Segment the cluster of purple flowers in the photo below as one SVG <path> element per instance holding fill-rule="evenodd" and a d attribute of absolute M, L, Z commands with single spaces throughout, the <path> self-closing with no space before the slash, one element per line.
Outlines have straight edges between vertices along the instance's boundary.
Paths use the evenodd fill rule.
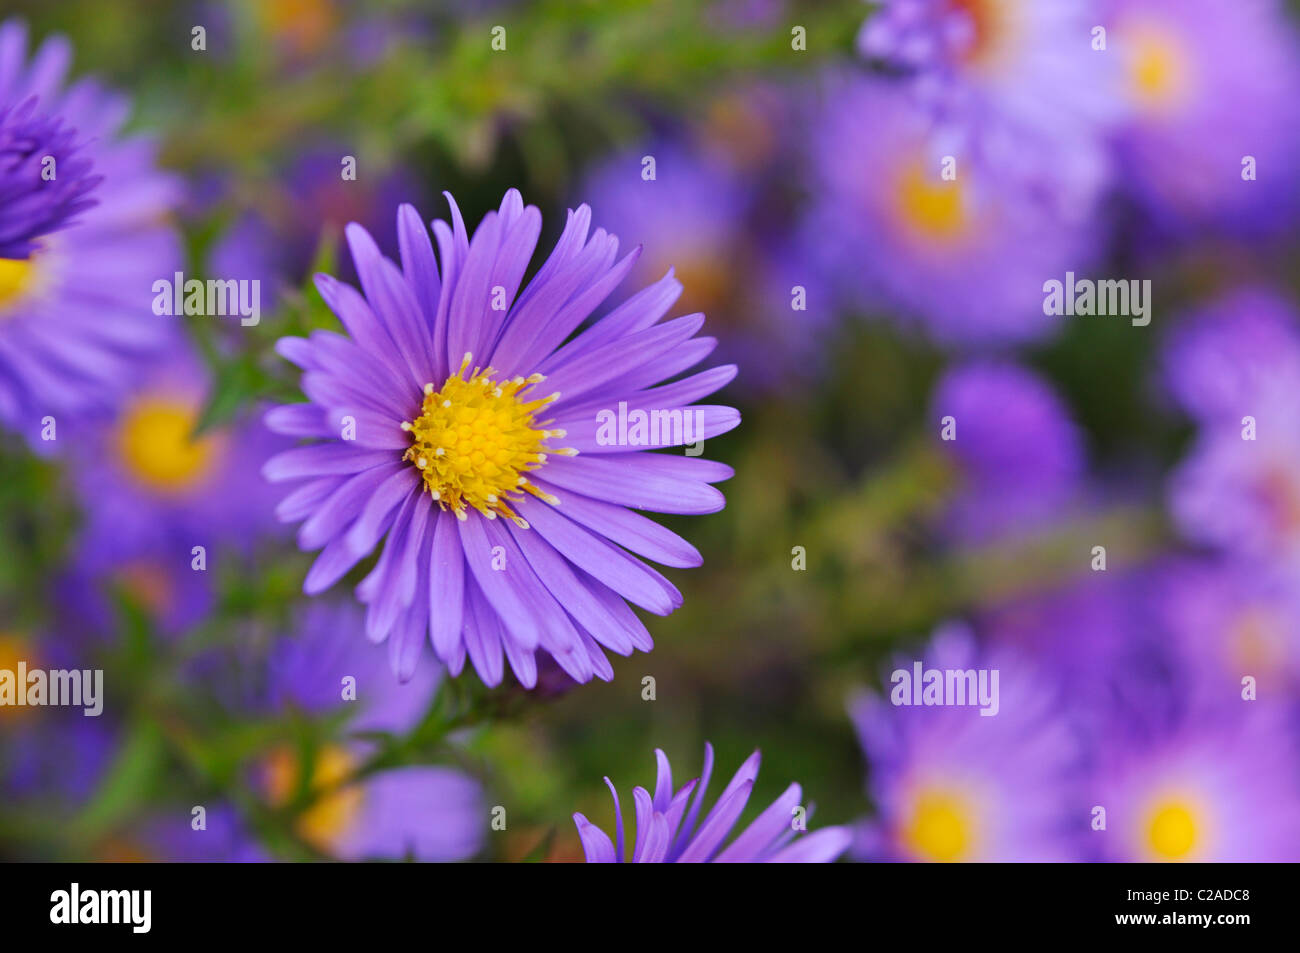
<path fill-rule="evenodd" d="M 736 429 L 739 411 L 706 401 L 745 369 L 750 391 L 767 397 L 815 377 L 835 312 L 889 313 L 956 355 L 934 386 L 926 419 L 952 488 L 934 520 L 938 545 L 959 553 L 1004 545 L 1087 519 L 1116 499 L 1115 481 L 1096 478 L 1087 433 L 1051 382 L 1009 349 L 1051 339 L 1062 322 L 1043 305 L 1044 282 L 1120 260 L 1121 223 L 1145 266 L 1199 238 L 1266 242 L 1291 226 L 1300 143 L 1300 70 L 1295 32 L 1273 0 L 1109 0 L 1100 8 L 1082 1 L 884 0 L 857 36 L 857 58 L 796 87 L 753 84 L 712 99 L 696 122 L 660 130 L 590 169 L 553 247 L 535 265 L 543 214 L 513 188 L 471 228 L 448 193 L 449 220 L 425 220 L 400 170 L 375 187 L 341 189 L 334 150 L 305 150 L 272 203 L 244 210 L 207 253 L 215 270 L 289 286 L 307 270 L 322 221 L 343 226 L 351 262 L 314 285 L 341 328 L 279 338 L 275 351 L 299 370 L 303 399 L 199 426 L 218 381 L 175 316 L 153 313 L 151 286 L 179 271 L 179 182 L 157 168 L 149 141 L 121 134 L 128 104 L 91 79 L 67 85 L 68 45 L 49 39 L 29 57 L 24 27 L 0 23 L 0 426 L 61 463 L 82 515 L 59 591 L 61 611 L 84 629 L 110 629 L 120 595 L 178 641 L 218 600 L 207 560 L 247 557 L 292 522 L 299 550 L 316 554 L 300 583 L 308 603 L 259 658 L 242 704 L 269 718 L 317 723 L 321 736 L 265 750 L 240 778 L 258 809 L 186 804 L 140 819 L 101 853 L 154 859 L 270 860 L 255 819 L 291 811 L 295 847 L 319 858 L 463 860 L 480 852 L 490 823 L 482 784 L 463 769 L 423 763 L 370 772 L 383 738 L 415 732 L 445 680 L 471 670 L 485 686 L 614 678 L 610 656 L 652 651 L 651 630 L 633 608 L 665 617 L 684 596 L 658 568 L 691 569 L 704 561 L 693 543 L 640 512 L 699 516 L 723 510 L 730 466 L 679 449 Z M 578 812 L 575 829 L 588 862 L 832 862 L 845 853 L 867 860 L 1295 860 L 1300 837 L 1300 640 L 1300 315 L 1283 290 L 1243 281 L 1158 332 L 1161 373 L 1151 384 L 1195 432 L 1163 496 L 1176 537 L 1158 553 L 1108 568 L 1102 539 L 1082 577 L 1002 600 L 993 594 L 850 706 L 869 766 L 870 818 L 812 831 L 797 783 L 735 833 L 757 781 L 759 752 L 746 759 L 706 813 L 713 747 L 698 777 L 677 788 L 662 750 L 654 790 L 634 788 L 631 843 L 615 785 L 613 836 Z M 122 727 L 114 721 L 21 725 L 4 740 L 4 793 L 17 803 L 51 787 L 79 805 L 99 781 Z M 601 416 L 618 411 L 700 421 L 639 443 L 605 439 Z M 944 696 L 943 673 L 995 678 L 985 707 Z M 63 652 L 58 639 L 0 634 L 0 660 Z M 914 667 L 940 673 L 937 696 L 887 687 Z M 70 774 L 44 755 L 56 744 L 88 753 Z M 309 25 L 282 38 L 297 52 L 321 41 Z M 347 579 L 356 599 L 320 595 Z"/>

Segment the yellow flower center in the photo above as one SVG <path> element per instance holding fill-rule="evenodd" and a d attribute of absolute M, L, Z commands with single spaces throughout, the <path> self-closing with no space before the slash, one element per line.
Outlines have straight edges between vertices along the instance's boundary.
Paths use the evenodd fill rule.
<path fill-rule="evenodd" d="M 318 750 L 306 790 L 316 798 L 297 818 L 295 828 L 303 840 L 322 851 L 329 852 L 353 825 L 363 803 L 363 792 L 358 785 L 339 786 L 355 768 L 355 760 L 343 747 L 332 745 Z M 303 787 L 302 764 L 297 752 L 280 747 L 272 752 L 266 764 L 265 784 L 268 799 L 273 806 L 282 806 L 290 802 Z"/>
<path fill-rule="evenodd" d="M 1187 859 L 1197 845 L 1200 832 L 1198 821 L 1199 812 L 1195 806 L 1186 799 L 1170 798 L 1159 801 L 1149 812 L 1146 828 L 1146 840 L 1149 851 L 1157 860 L 1174 861 Z"/>
<path fill-rule="evenodd" d="M 1132 52 L 1128 65 L 1129 79 L 1134 96 L 1141 105 L 1148 108 L 1167 107 L 1179 101 L 1187 91 L 1188 73 L 1186 58 L 1174 39 L 1163 32 L 1149 29 L 1141 29 L 1135 32 L 1131 45 Z"/>
<path fill-rule="evenodd" d="M 917 163 L 909 167 L 902 176 L 897 191 L 899 216 L 905 225 L 922 238 L 944 241 L 956 239 L 966 232 L 968 224 L 964 191 L 957 180 L 943 180 L 925 173 L 921 164 Z"/>
<path fill-rule="evenodd" d="M 11 310 L 31 290 L 36 272 L 32 259 L 14 259 L 0 258 L 0 317 Z"/>
<path fill-rule="evenodd" d="M 974 840 L 975 810 L 968 799 L 954 792 L 932 789 L 920 791 L 913 801 L 910 814 L 902 830 L 902 843 L 913 855 L 925 860 L 940 862 L 955 862 L 968 858 Z"/>
<path fill-rule="evenodd" d="M 575 455 L 573 449 L 545 447 L 547 438 L 566 436 L 563 430 L 546 430 L 534 420 L 536 414 L 560 395 L 554 394 L 531 401 L 519 393 L 544 379 L 540 374 L 501 381 L 493 381 L 494 368 L 476 369 L 468 378 L 463 377 L 473 357 L 466 353 L 459 370 L 436 391 L 432 383 L 425 384 L 421 415 L 411 422 L 402 422 L 402 429 L 412 434 L 412 445 L 403 456 L 420 470 L 424 486 L 442 510 L 450 509 L 463 521 L 470 507 L 492 520 L 503 515 L 525 529 L 529 525 L 510 508 L 526 492 L 555 505 L 559 500 L 534 486 L 524 474 L 545 464 L 548 453 Z"/>
<path fill-rule="evenodd" d="M 210 435 L 194 440 L 193 430 L 198 418 L 198 408 L 187 402 L 166 397 L 150 396 L 139 400 L 124 413 L 116 435 L 118 454 L 128 473 L 150 489 L 166 493 L 177 493 L 193 488 L 209 472 L 221 443 L 220 439 Z"/>

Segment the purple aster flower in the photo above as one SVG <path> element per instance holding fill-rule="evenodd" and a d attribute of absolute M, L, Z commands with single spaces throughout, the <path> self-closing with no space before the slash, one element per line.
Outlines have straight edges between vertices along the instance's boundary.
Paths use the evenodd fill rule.
<path fill-rule="evenodd" d="M 964 628 L 941 629 L 921 661 L 923 670 L 988 671 L 988 686 L 998 671 L 997 714 L 984 716 L 979 705 L 893 705 L 888 697 L 863 696 L 850 709 L 871 769 L 869 789 L 878 814 L 860 828 L 854 852 L 863 859 L 894 861 L 1042 862 L 1074 859 L 1075 853 L 1070 828 L 1072 790 L 1081 762 L 1080 745 L 1060 712 L 1060 701 L 1049 675 L 1023 656 L 1005 649 L 979 654 Z M 898 658 L 897 669 L 912 674 L 916 660 Z M 891 696 L 903 688 L 901 680 L 890 689 Z"/>
<path fill-rule="evenodd" d="M 795 782 L 726 846 L 722 847 L 748 803 L 759 770 L 760 752 L 755 751 L 742 765 L 697 828 L 697 823 L 711 777 L 714 755 L 712 746 L 706 742 L 702 776 L 674 791 L 671 767 L 665 754 L 656 748 L 658 771 L 654 795 L 638 785 L 633 791 L 636 820 L 634 841 L 630 855 L 626 849 L 623 818 L 618 794 L 609 778 L 605 778 L 614 800 L 617 844 L 579 812 L 573 815 L 588 863 L 802 862 L 807 863 L 832 862 L 846 850 L 852 837 L 848 829 L 840 827 L 825 828 L 812 833 L 803 833 L 801 802 L 802 788 Z"/>
<path fill-rule="evenodd" d="M 1014 364 L 983 361 L 953 367 L 939 382 L 930 411 L 936 427 L 952 426 L 952 440 L 944 439 L 941 445 L 955 467 L 958 484 L 956 496 L 944 520 L 945 530 L 962 539 L 985 539 L 1013 529 L 1040 526 L 1060 513 L 1078 492 L 1084 468 L 1082 439 L 1063 404 L 1042 378 Z"/>
<path fill-rule="evenodd" d="M 71 129 L 65 128 L 59 118 L 37 113 L 36 99 L 13 105 L 5 82 L 0 78 L 0 254 L 0 259 L 19 259 L 28 257 L 38 246 L 36 239 L 73 224 L 76 215 L 95 204 L 89 194 L 100 180 L 92 172 L 92 160 L 77 154 L 82 146 Z M 4 65 L 4 52 L 0 49 L 0 68 Z"/>
<path fill-rule="evenodd" d="M 1227 5 L 1211 0 L 1112 0 L 1112 11 L 1103 18 L 1109 28 L 1109 55 L 1119 59 L 1121 95 L 1131 110 L 1131 119 L 1121 135 L 1120 159 L 1136 199 L 1158 219 L 1171 226 L 1208 225 L 1236 230 L 1289 223 L 1296 207 L 1297 190 L 1292 172 L 1300 158 L 1300 73 L 1296 32 L 1275 0 L 1247 0 Z M 1253 158 L 1253 174 L 1247 177 L 1246 158 Z"/>
<path fill-rule="evenodd" d="M 1229 292 L 1179 320 L 1165 347 L 1163 358 L 1164 382 L 1178 404 L 1200 423 L 1238 430 L 1244 417 L 1258 412 L 1260 405 L 1300 386 L 1300 318 L 1292 304 L 1272 289 L 1246 286 Z"/>
<path fill-rule="evenodd" d="M 502 680 L 504 656 L 523 685 L 535 684 L 537 649 L 547 652 L 577 681 L 613 677 L 604 648 L 623 654 L 652 648 L 649 634 L 624 600 L 665 615 L 681 604 L 679 590 L 637 556 L 679 567 L 698 565 L 701 557 L 690 544 L 627 507 L 678 513 L 716 512 L 726 501 L 710 484 L 731 477 L 731 468 L 704 459 L 639 449 L 687 444 L 684 421 L 698 422 L 694 435 L 706 440 L 736 427 L 740 417 L 732 408 L 690 405 L 730 381 L 737 369 L 725 365 L 656 388 L 708 356 L 713 342 L 696 338 L 702 314 L 658 323 L 682 290 L 670 273 L 578 334 L 573 334 L 637 263 L 637 250 L 617 261 L 618 240 L 601 229 L 589 234 L 591 212 L 585 205 L 572 213 L 554 252 L 522 292 L 518 291 L 540 232 L 542 216 L 513 190 L 470 236 L 453 201 L 453 226 L 434 221 L 442 267 L 415 209 L 404 205 L 397 215 L 402 267 L 382 257 L 366 230 L 351 224 L 346 233 L 365 295 L 324 275 L 316 276 L 319 291 L 349 332 L 281 339 L 278 351 L 301 367 L 309 403 L 279 407 L 266 417 L 272 430 L 319 441 L 273 457 L 262 471 L 270 481 L 305 480 L 278 508 L 281 519 L 304 522 L 297 539 L 304 550 L 325 547 L 303 583 L 309 595 L 330 587 L 388 536 L 378 563 L 356 589 L 368 607 L 365 630 L 371 641 L 396 640 L 390 650 L 399 678 L 412 676 L 427 632 L 436 656 L 456 675 L 468 657 L 488 685 Z M 613 430 L 613 416 L 654 410 L 680 414 L 684 426 L 655 434 Z"/>
<path fill-rule="evenodd" d="M 807 225 L 824 257 L 822 264 L 848 296 L 860 305 L 892 307 L 917 320 L 938 340 L 949 343 L 1002 343 L 1045 335 L 1059 320 L 1044 315 L 1043 282 L 1072 270 L 1085 271 L 1093 254 L 1094 230 L 1090 215 L 1066 216 L 1021 178 L 969 154 L 919 110 L 899 86 L 880 79 L 859 78 L 833 82 L 814 140 L 814 202 Z M 956 160 L 950 177 L 944 178 L 946 156 Z"/>
<path fill-rule="evenodd" d="M 1220 706 L 1203 715 L 1190 714 L 1174 729 L 1156 740 L 1139 741 L 1118 733 L 1100 748 L 1101 762 L 1087 792 L 1089 811 L 1105 808 L 1106 829 L 1090 831 L 1091 846 L 1098 859 L 1123 862 L 1294 862 L 1300 859 L 1300 787 L 1295 739 L 1275 709 L 1262 702 L 1240 702 L 1233 718 Z"/>
<path fill-rule="evenodd" d="M 350 738 L 326 743 L 314 754 L 306 787 L 318 796 L 295 819 L 297 834 L 317 849 L 345 860 L 412 855 L 421 861 L 461 860 L 478 852 L 488 820 L 478 782 L 455 769 L 419 765 L 390 770 L 341 785 L 374 749 L 364 740 Z M 322 715 L 348 709 L 347 735 L 374 731 L 404 732 L 415 726 L 427 711 L 437 690 L 441 668 L 428 657 L 423 657 L 410 681 L 394 687 L 383 649 L 364 640 L 365 614 L 353 603 L 342 605 L 316 604 L 307 609 L 297 625 L 297 637 L 284 640 L 273 649 L 268 668 L 271 702 Z M 300 752 L 278 747 L 261 766 L 261 784 L 272 805 L 288 804 L 301 783 L 304 763 Z"/>
<path fill-rule="evenodd" d="M 1066 208 L 1087 209 L 1111 176 L 1105 136 L 1118 113 L 1113 61 L 1089 43 L 1096 16 L 1087 0 L 1056 0 L 1050 4 L 1014 0 L 884 0 L 863 25 L 857 40 L 860 53 L 907 75 L 918 103 L 963 143 L 963 151 L 978 153 L 986 164 L 1045 187 Z"/>
<path fill-rule="evenodd" d="M 1204 426 L 1193 448 L 1171 477 L 1168 502 L 1176 522 L 1189 539 L 1253 558 L 1290 559 L 1300 552 L 1300 391 L 1300 343 L 1293 306 L 1267 290 L 1248 288 L 1224 296 L 1187 320 L 1173 336 L 1165 353 L 1164 377 L 1176 400 Z"/>
<path fill-rule="evenodd" d="M 1258 698 L 1275 700 L 1300 686 L 1300 578 L 1293 567 L 1280 567 L 1228 560 L 1183 559 L 1168 565 L 1158 578 L 1154 596 L 1168 647 L 1179 675 L 1180 692 L 1194 694 L 1202 707 L 1237 705 L 1240 701 L 1245 676 L 1254 678 Z"/>
<path fill-rule="evenodd" d="M 96 460 L 96 467 L 73 467 L 73 478 L 85 516 L 80 567 L 92 573 L 117 573 L 135 563 L 170 567 L 164 578 L 192 570 L 193 546 L 203 545 L 210 560 L 223 545 L 248 551 L 273 522 L 274 494 L 258 476 L 261 465 L 289 442 L 267 430 L 259 420 L 244 418 L 213 427 L 196 438 L 193 433 L 213 386 L 207 371 L 187 340 L 177 334 L 126 396 L 115 419 L 97 419 L 73 430 L 74 457 Z M 179 607 L 164 598 L 156 606 L 164 614 Z M 157 579 L 167 589 L 175 585 Z"/>
<path fill-rule="evenodd" d="M 402 859 L 408 856 L 423 862 L 461 861 L 478 853 L 489 821 L 480 787 L 472 778 L 452 768 L 418 765 L 391 769 L 354 781 L 347 780 L 362 763 L 365 747 L 358 744 L 330 744 L 318 749 L 307 763 L 297 751 L 287 747 L 274 749 L 261 767 L 260 784 L 269 803 L 275 807 L 288 807 L 304 784 L 303 770 L 311 772 L 304 785 L 312 799 L 294 818 L 294 832 L 312 848 L 339 860 Z"/>
<path fill-rule="evenodd" d="M 1300 411 L 1293 395 L 1279 402 L 1260 404 L 1256 438 L 1246 440 L 1247 424 L 1237 431 L 1221 428 L 1205 430 L 1186 457 L 1169 478 L 1168 503 L 1176 525 L 1188 540 L 1230 553 L 1256 559 L 1294 562 L 1300 555 Z"/>
<path fill-rule="evenodd" d="M 721 162 L 674 141 L 663 140 L 617 154 L 596 167 L 581 189 L 601 211 L 602 221 L 612 232 L 641 238 L 645 250 L 629 276 L 634 284 L 649 284 L 671 268 L 685 289 L 680 307 L 709 315 L 710 327 L 719 335 L 719 359 L 745 366 L 748 386 L 775 385 L 812 363 L 817 326 L 826 324 L 831 308 L 814 269 L 795 235 L 777 233 L 759 223 L 758 190 Z M 643 178 L 645 157 L 654 158 L 654 179 Z M 794 308 L 797 287 L 802 287 L 800 311 Z"/>
<path fill-rule="evenodd" d="M 79 223 L 47 237 L 26 260 L 0 259 L 0 423 L 22 433 L 36 449 L 62 446 L 41 438 L 51 416 L 59 430 L 93 410 L 112 407 L 132 382 L 141 362 L 163 347 L 174 321 L 152 314 L 152 282 L 172 274 L 180 258 L 176 232 L 163 220 L 178 198 L 177 182 L 156 170 L 150 143 L 118 135 L 129 105 L 90 79 L 63 87 L 71 52 L 65 40 L 49 39 L 27 60 L 27 32 L 20 21 L 0 22 L 0 81 L 19 103 L 36 96 L 43 110 L 75 128 L 86 145 L 79 154 L 92 161 L 104 184 L 97 191 L 98 205 L 82 211 Z"/>

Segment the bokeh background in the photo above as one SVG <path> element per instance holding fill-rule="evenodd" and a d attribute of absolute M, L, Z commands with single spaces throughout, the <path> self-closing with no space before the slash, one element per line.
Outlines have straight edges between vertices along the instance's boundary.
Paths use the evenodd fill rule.
<path fill-rule="evenodd" d="M 145 276 L 119 298 L 147 316 L 156 277 L 260 278 L 261 324 L 203 316 L 135 373 L 136 394 L 107 416 L 72 414 L 51 449 L 9 425 L 0 436 L 0 660 L 105 670 L 106 710 L 0 709 L 0 854 L 9 859 L 581 859 L 572 812 L 610 828 L 606 775 L 623 790 L 652 783 L 656 746 L 689 778 L 711 740 L 725 777 L 756 747 L 764 756 L 750 818 L 794 780 L 815 807 L 813 826 L 852 824 L 858 860 L 1300 860 L 1300 326 L 1296 303 L 1300 64 L 1295 4 L 1216 0 L 787 2 L 776 0 L 542 0 L 534 2 L 7 0 L 35 44 L 56 33 L 69 38 L 74 77 L 90 76 L 124 96 L 128 131 L 154 140 L 163 188 L 148 221 L 170 240 L 97 250 L 96 282 Z M 347 583 L 311 600 L 300 593 L 307 566 L 258 471 L 279 445 L 259 424 L 266 405 L 298 398 L 297 372 L 271 350 L 277 338 L 335 324 L 308 279 L 317 270 L 355 280 L 340 231 L 358 220 L 394 255 L 396 204 L 413 201 L 426 219 L 446 216 L 445 189 L 473 223 L 513 186 L 543 211 L 545 248 L 576 204 L 645 255 L 625 294 L 675 267 L 687 291 L 676 313 L 700 310 L 739 378 L 722 394 L 745 418 L 706 452 L 736 468 L 722 513 L 662 519 L 704 553 L 701 569 L 668 572 L 686 602 L 672 617 L 648 619 L 655 651 L 614 660 L 614 680 L 574 687 L 560 674 L 533 692 L 425 670 L 400 690 L 365 638 Z M 1000 714 L 889 706 L 889 672 L 917 661 L 1001 672 Z M 1067 277 L 1150 280 L 1151 318 L 1043 314 L 1043 283 Z M 0 374 L 16 359 L 3 329 L 28 292 L 0 281 Z M 154 466 L 130 436 L 151 425 L 182 447 Z M 338 671 L 359 677 L 362 715 L 335 703 Z M 208 540 L 207 570 L 191 569 L 190 540 Z M 190 818 L 200 804 L 216 837 L 194 837 Z M 186 460 L 210 476 L 191 494 Z M 340 177 L 342 157 L 356 157 L 356 181 Z"/>

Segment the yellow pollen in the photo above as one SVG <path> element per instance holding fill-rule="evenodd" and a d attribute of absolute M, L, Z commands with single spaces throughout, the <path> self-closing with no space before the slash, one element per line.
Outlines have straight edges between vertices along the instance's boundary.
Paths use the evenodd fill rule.
<path fill-rule="evenodd" d="M 927 789 L 920 792 L 913 801 L 910 815 L 901 832 L 902 842 L 911 853 L 921 859 L 938 862 L 958 862 L 969 856 L 974 836 L 974 810 L 968 800 L 958 794 L 940 790 Z"/>
<path fill-rule="evenodd" d="M 341 746 L 327 746 L 317 752 L 311 777 L 305 788 L 309 793 L 317 796 L 313 803 L 298 816 L 295 829 L 305 841 L 322 851 L 330 851 L 354 823 L 363 801 L 363 791 L 356 785 L 337 787 L 355 768 L 355 759 Z M 296 752 L 286 748 L 278 748 L 271 753 L 266 764 L 265 782 L 268 799 L 273 806 L 282 806 L 292 801 L 303 785 L 301 760 Z"/>
<path fill-rule="evenodd" d="M 1144 29 L 1137 32 L 1132 44 L 1133 53 L 1129 63 L 1129 78 L 1135 98 L 1145 107 L 1166 107 L 1179 101 L 1186 91 L 1188 76 L 1185 58 L 1173 39 L 1162 32 Z"/>
<path fill-rule="evenodd" d="M 25 296 L 32 286 L 36 272 L 31 258 L 24 260 L 0 258 L 0 316 L 7 312 Z"/>
<path fill-rule="evenodd" d="M 529 400 L 519 392 L 545 379 L 539 374 L 495 382 L 493 368 L 476 368 L 468 378 L 464 376 L 473 358 L 466 354 L 459 369 L 436 391 L 432 383 L 425 385 L 421 416 L 401 427 L 412 434 L 412 445 L 402 458 L 415 464 L 432 499 L 464 521 L 470 508 L 490 519 L 505 516 L 524 529 L 529 526 L 510 506 L 522 499 L 519 488 L 553 505 L 559 500 L 529 484 L 522 474 L 545 463 L 544 441 L 555 432 L 539 428 L 534 416 L 560 395 Z M 574 449 L 545 448 L 552 453 L 575 455 Z"/>
<path fill-rule="evenodd" d="M 967 231 L 968 225 L 964 192 L 958 180 L 944 180 L 939 178 L 937 169 L 933 175 L 927 175 L 920 163 L 909 167 L 902 176 L 898 186 L 898 212 L 903 223 L 922 238 L 944 241 L 956 240 Z"/>
<path fill-rule="evenodd" d="M 117 431 L 116 442 L 120 458 L 130 474 L 151 489 L 165 493 L 178 493 L 193 488 L 208 472 L 220 447 L 220 439 L 210 435 L 194 440 L 192 434 L 198 415 L 198 408 L 188 403 L 169 398 L 153 396 L 140 399 L 125 411 Z"/>
<path fill-rule="evenodd" d="M 1146 828 L 1148 848 L 1157 860 L 1174 861 L 1187 859 L 1197 845 L 1199 832 L 1198 813 L 1194 805 L 1183 799 L 1169 799 L 1158 802 L 1149 813 Z"/>

